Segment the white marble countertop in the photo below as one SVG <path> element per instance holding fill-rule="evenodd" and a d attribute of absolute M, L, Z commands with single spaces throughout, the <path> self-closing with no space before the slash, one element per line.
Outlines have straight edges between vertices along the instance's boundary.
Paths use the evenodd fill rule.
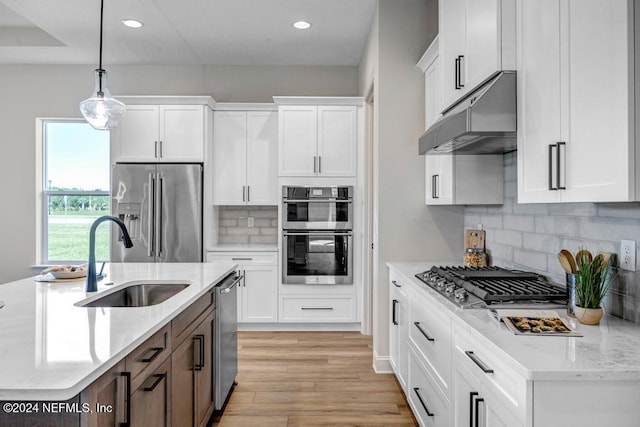
<path fill-rule="evenodd" d="M 278 248 L 277 244 L 253 244 L 249 243 L 243 244 L 219 244 L 207 246 L 206 250 L 209 252 L 277 252 Z"/>
<path fill-rule="evenodd" d="M 236 267 L 233 263 L 129 263 L 106 265 L 107 277 L 98 283 L 98 293 L 84 293 L 85 282 L 50 283 L 36 282 L 31 278 L 0 285 L 0 299 L 5 305 L 0 311 L 0 400 L 66 400 L 76 395 L 205 293 Z M 137 280 L 164 280 L 187 281 L 191 283 L 187 288 L 162 303 L 153 306 L 134 308 L 83 308 L 73 304 L 100 293 L 107 293 L 127 282 Z"/>
<path fill-rule="evenodd" d="M 450 311 L 457 323 L 476 336 L 480 336 L 517 371 L 528 380 L 542 381 L 603 380 L 621 381 L 628 380 L 640 380 L 640 325 L 612 316 L 605 315 L 598 326 L 582 325 L 576 320 L 567 316 L 565 310 L 557 310 L 560 316 L 569 320 L 569 324 L 585 336 L 581 337 L 558 337 L 552 336 L 538 337 L 514 335 L 503 323 L 499 323 L 489 316 L 486 309 L 461 309 L 413 276 L 428 269 L 435 265 L 450 265 L 455 263 L 447 262 L 391 262 L 386 264 L 419 287 Z"/>

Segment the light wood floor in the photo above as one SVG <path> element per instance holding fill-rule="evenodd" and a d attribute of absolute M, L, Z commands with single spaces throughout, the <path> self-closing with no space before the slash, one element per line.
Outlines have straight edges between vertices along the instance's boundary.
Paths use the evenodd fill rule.
<path fill-rule="evenodd" d="M 258 426 L 262 427 L 301 426 L 417 426 L 403 394 L 394 376 L 390 374 L 375 374 L 372 368 L 372 339 L 355 332 L 239 332 L 239 371 L 236 386 L 222 416 L 215 419 L 213 426 Z"/>

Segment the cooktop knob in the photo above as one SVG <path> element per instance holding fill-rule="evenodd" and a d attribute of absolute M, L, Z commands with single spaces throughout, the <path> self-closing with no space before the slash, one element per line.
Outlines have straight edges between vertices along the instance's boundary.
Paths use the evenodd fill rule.
<path fill-rule="evenodd" d="M 455 300 L 459 302 L 465 301 L 466 300 L 468 296 L 468 292 L 463 288 L 458 288 L 460 289 L 455 290 L 454 295 Z"/>
<path fill-rule="evenodd" d="M 441 279 L 437 281 L 435 287 L 440 291 L 444 291 L 446 283 L 446 281 L 445 279 Z"/>
<path fill-rule="evenodd" d="M 444 291 L 446 295 L 451 296 L 454 292 L 456 288 L 456 285 L 452 283 L 448 283 L 450 284 L 447 284 Z"/>

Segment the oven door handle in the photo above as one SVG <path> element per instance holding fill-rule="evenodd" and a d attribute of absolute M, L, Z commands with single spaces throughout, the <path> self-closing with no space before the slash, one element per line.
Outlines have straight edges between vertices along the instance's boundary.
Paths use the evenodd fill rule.
<path fill-rule="evenodd" d="M 296 199 L 290 199 L 284 198 L 283 201 L 285 203 L 351 203 L 354 201 L 351 199 Z"/>
<path fill-rule="evenodd" d="M 322 235 L 339 236 L 353 236 L 353 232 L 351 231 L 308 231 L 294 232 L 284 231 L 282 236 L 318 236 Z"/>

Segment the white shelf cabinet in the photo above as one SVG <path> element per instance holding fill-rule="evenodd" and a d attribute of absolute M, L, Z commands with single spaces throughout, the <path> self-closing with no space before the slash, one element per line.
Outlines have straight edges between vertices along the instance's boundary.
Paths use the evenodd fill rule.
<path fill-rule="evenodd" d="M 634 44 L 635 25 L 633 2 L 626 0 L 555 0 L 544 2 L 517 0 L 518 34 L 518 203 L 638 201 L 637 146 L 635 132 L 636 118 L 634 92 L 635 83 L 634 58 L 638 47 Z"/>
<path fill-rule="evenodd" d="M 214 179 L 213 186 L 213 204 L 218 205 L 278 205 L 277 176 L 277 111 L 214 111 L 213 156 Z"/>
<path fill-rule="evenodd" d="M 279 176 L 318 176 L 355 177 L 356 173 L 357 134 L 357 107 L 350 105 L 279 105 L 279 111 L 278 138 Z"/>
<path fill-rule="evenodd" d="M 452 154 L 425 154 L 425 205 L 490 204 L 503 204 L 503 192 L 504 168 L 502 155 L 472 155 L 456 156 Z M 437 36 L 417 64 L 425 74 L 425 129 L 427 129 L 441 117 L 440 110 L 442 93 L 441 70 L 441 61 L 439 53 L 439 40 Z"/>
<path fill-rule="evenodd" d="M 238 323 L 277 323 L 278 317 L 277 257 L 276 252 L 214 252 L 210 251 L 207 255 L 207 262 L 233 262 L 238 264 L 238 269 L 245 278 L 238 284 Z"/>
<path fill-rule="evenodd" d="M 196 162 L 200 163 L 204 161 L 204 150 L 206 134 L 206 105 L 127 105 L 127 111 L 118 128 L 112 133 L 113 155 L 114 162 Z"/>
<path fill-rule="evenodd" d="M 445 109 L 478 85 L 500 70 L 515 69 L 516 64 L 515 47 L 515 0 L 439 0 L 439 32 L 440 53 L 442 64 L 442 95 L 441 110 Z"/>

